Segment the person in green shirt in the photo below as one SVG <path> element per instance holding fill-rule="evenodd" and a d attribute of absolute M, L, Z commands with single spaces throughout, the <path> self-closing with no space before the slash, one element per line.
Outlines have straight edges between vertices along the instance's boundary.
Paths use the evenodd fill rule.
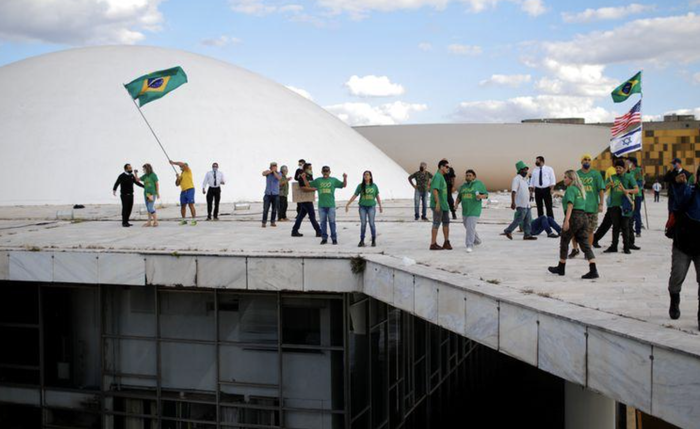
<path fill-rule="evenodd" d="M 362 183 L 358 184 L 353 195 L 346 205 L 345 210 L 347 213 L 350 206 L 355 199 L 359 196 L 359 210 L 361 225 L 361 230 L 360 241 L 357 247 L 364 247 L 367 222 L 369 222 L 372 237 L 371 242 L 372 247 L 376 247 L 376 233 L 375 222 L 376 206 L 379 205 L 379 212 L 382 214 L 383 210 L 378 187 L 373 181 L 373 177 L 372 172 L 368 170 L 363 173 L 363 179 Z"/>
<path fill-rule="evenodd" d="M 431 182 L 430 191 L 430 204 L 433 214 L 433 220 L 431 234 L 431 241 L 430 250 L 452 250 L 449 238 L 450 209 L 447 197 L 448 187 L 444 175 L 448 172 L 450 167 L 448 161 L 444 159 L 438 163 L 438 169 Z M 444 240 L 443 246 L 439 246 L 436 241 L 438 232 L 440 225 L 442 225 Z"/>
<path fill-rule="evenodd" d="M 330 176 L 331 171 L 329 166 L 322 166 L 322 177 L 315 179 L 308 184 L 307 190 L 318 191 L 318 203 L 321 226 L 321 244 L 324 245 L 328 243 L 328 235 L 327 231 L 329 223 L 330 225 L 332 244 L 338 245 L 336 226 L 336 213 L 335 190 L 338 188 L 343 188 L 347 186 L 347 174 L 343 173 L 343 182 L 334 177 Z"/>
<path fill-rule="evenodd" d="M 616 253 L 618 249 L 619 238 L 621 233 L 623 239 L 624 253 L 629 254 L 631 244 L 629 234 L 631 230 L 629 225 L 633 212 L 632 206 L 633 202 L 633 196 L 638 192 L 638 188 L 632 176 L 626 174 L 625 160 L 619 159 L 615 162 L 616 174 L 610 177 L 606 184 L 606 190 L 610 190 L 610 200 L 609 209 L 613 226 L 613 230 L 612 245 L 603 253 Z"/>
<path fill-rule="evenodd" d="M 462 204 L 463 223 L 466 230 L 466 237 L 465 242 L 467 253 L 473 252 L 473 246 L 481 244 L 481 240 L 476 230 L 476 225 L 482 210 L 482 200 L 488 198 L 488 193 L 482 181 L 476 179 L 477 176 L 474 170 L 470 169 L 465 172 L 465 181 L 459 189 L 454 209 L 458 208 L 460 203 Z"/>
<path fill-rule="evenodd" d="M 562 200 L 562 206 L 565 215 L 560 242 L 560 257 L 558 265 L 548 268 L 549 272 L 562 276 L 565 275 L 565 268 L 569 244 L 575 236 L 585 256 L 589 263 L 589 272 L 581 277 L 584 279 L 595 279 L 599 277 L 596 265 L 595 256 L 593 252 L 587 236 L 588 225 L 588 221 L 585 213 L 587 196 L 585 188 L 578 175 L 574 170 L 566 170 L 564 177 L 564 183 L 567 188 L 564 196 Z"/>
<path fill-rule="evenodd" d="M 280 167 L 280 173 L 281 177 L 280 181 L 279 206 L 278 221 L 290 221 L 287 217 L 288 200 L 290 177 L 288 177 L 288 168 L 285 164 Z"/>
<path fill-rule="evenodd" d="M 148 222 L 142 226 L 146 227 L 158 227 L 158 223 L 155 205 L 156 198 L 159 198 L 159 184 L 157 175 L 153 171 L 151 164 L 147 163 L 143 165 L 144 174 L 139 179 L 144 188 L 144 197 L 148 215 Z"/>
<path fill-rule="evenodd" d="M 586 204 L 584 209 L 587 219 L 587 231 L 589 245 L 593 246 L 594 234 L 598 225 L 598 214 L 602 213 L 603 209 L 605 189 L 605 184 L 602 176 L 599 171 L 591 169 L 592 156 L 588 154 L 584 154 L 581 158 L 581 168 L 576 172 L 584 187 L 586 196 Z M 579 254 L 578 244 L 575 236 L 572 242 L 572 250 L 568 257 L 570 260 Z"/>

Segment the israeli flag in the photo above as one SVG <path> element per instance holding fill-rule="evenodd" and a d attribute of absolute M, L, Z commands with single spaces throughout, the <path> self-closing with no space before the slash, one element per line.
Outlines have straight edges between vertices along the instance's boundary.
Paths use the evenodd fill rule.
<path fill-rule="evenodd" d="M 642 127 L 640 126 L 623 135 L 615 137 L 610 140 L 610 150 L 613 155 L 619 157 L 625 154 L 641 150 L 642 146 Z"/>

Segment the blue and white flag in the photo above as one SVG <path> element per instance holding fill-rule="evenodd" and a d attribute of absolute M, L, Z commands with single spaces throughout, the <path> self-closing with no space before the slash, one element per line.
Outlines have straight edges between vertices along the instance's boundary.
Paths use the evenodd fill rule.
<path fill-rule="evenodd" d="M 640 126 L 622 135 L 615 137 L 610 140 L 610 150 L 613 155 L 619 157 L 625 154 L 636 151 L 641 150 L 642 146 L 642 127 Z"/>

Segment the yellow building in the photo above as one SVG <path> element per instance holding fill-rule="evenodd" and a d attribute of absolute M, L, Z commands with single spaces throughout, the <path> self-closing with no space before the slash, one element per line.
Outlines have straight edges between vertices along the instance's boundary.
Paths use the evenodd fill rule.
<path fill-rule="evenodd" d="M 700 162 L 700 120 L 696 120 L 693 115 L 666 115 L 663 121 L 644 122 L 643 127 L 644 133 L 641 153 L 635 152 L 628 155 L 636 157 L 639 161 L 644 170 L 646 182 L 650 184 L 657 178 L 662 178 L 671 167 L 671 161 L 678 156 L 682 161 L 683 167 L 690 171 L 695 172 Z M 593 160 L 593 168 L 603 171 L 610 167 L 613 162 L 609 148 Z"/>

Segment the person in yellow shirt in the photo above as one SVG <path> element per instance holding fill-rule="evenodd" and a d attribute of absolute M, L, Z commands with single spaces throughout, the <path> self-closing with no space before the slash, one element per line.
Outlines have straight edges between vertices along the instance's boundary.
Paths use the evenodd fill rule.
<path fill-rule="evenodd" d="M 176 185 L 180 186 L 181 190 L 180 198 L 181 210 L 181 220 L 180 225 L 187 225 L 186 214 L 186 207 L 189 206 L 192 219 L 191 225 L 197 225 L 195 203 L 195 189 L 192 172 L 187 163 L 184 162 L 170 161 L 170 165 L 176 165 L 180 167 L 181 173 L 176 176 Z"/>

